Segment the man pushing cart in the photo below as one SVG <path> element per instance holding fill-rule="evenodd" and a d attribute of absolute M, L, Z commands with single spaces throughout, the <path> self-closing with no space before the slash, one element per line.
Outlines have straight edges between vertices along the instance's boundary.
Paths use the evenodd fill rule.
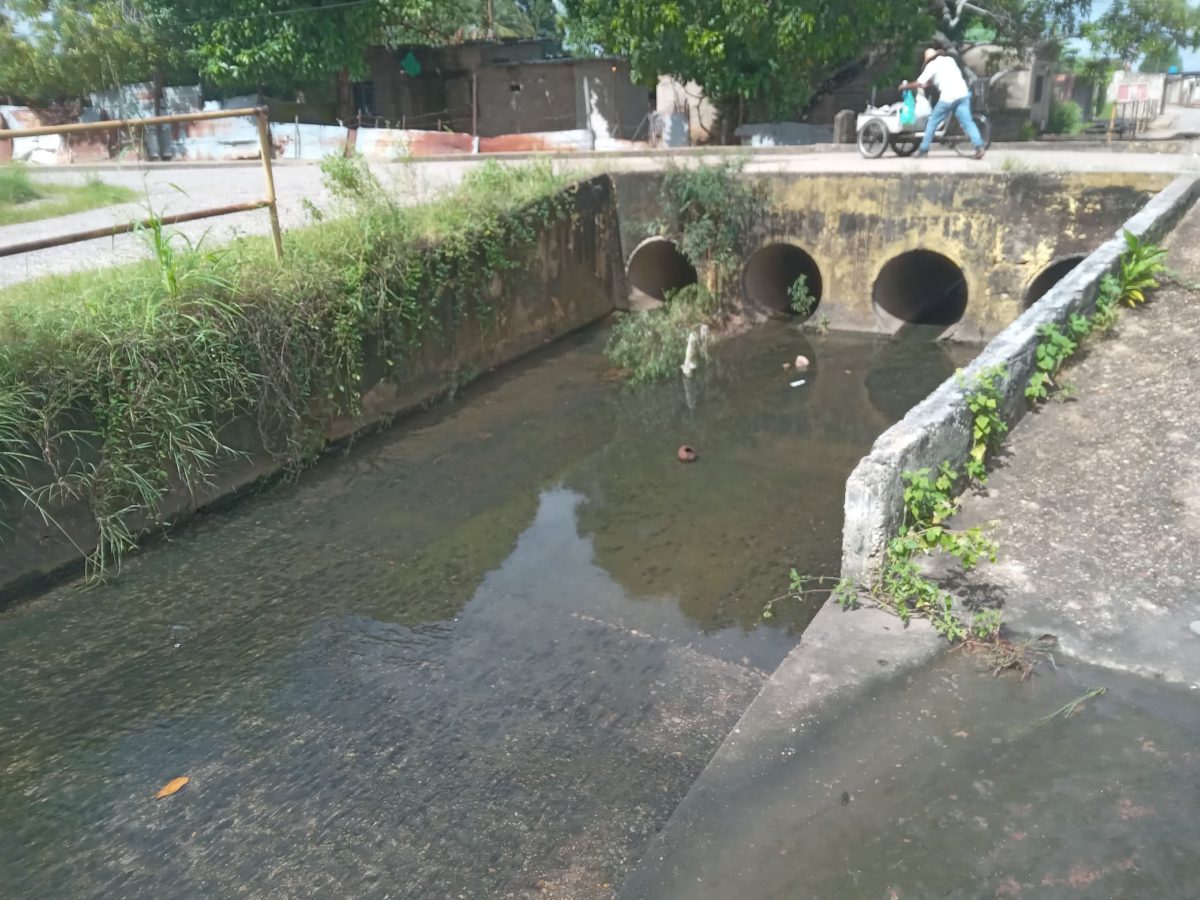
<path fill-rule="evenodd" d="M 899 90 L 908 92 L 903 103 L 881 108 L 870 108 L 858 117 L 858 147 L 864 156 L 878 158 L 890 146 L 897 155 L 906 156 L 916 153 L 919 158 L 926 156 L 933 141 L 950 145 L 959 153 L 981 159 L 990 141 L 990 127 L 985 116 L 971 114 L 971 92 L 955 60 L 932 47 L 925 51 L 923 70 L 915 81 L 902 83 Z M 923 93 L 931 87 L 939 92 L 938 103 L 930 110 Z M 960 128 L 955 130 L 949 122 L 953 115 Z"/>

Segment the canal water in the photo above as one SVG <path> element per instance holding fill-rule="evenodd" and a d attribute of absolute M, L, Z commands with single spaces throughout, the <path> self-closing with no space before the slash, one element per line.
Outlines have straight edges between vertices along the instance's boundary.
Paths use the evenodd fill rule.
<path fill-rule="evenodd" d="M 841 335 L 812 337 L 777 323 L 725 343 L 697 377 L 635 390 L 608 376 L 601 329 L 584 333 L 481 382 L 459 398 L 325 461 L 300 479 L 194 521 L 129 561 L 118 579 L 96 588 L 68 585 L 0 611 L 0 894 L 4 897 L 609 897 L 815 611 L 796 603 L 764 623 L 762 606 L 786 588 L 788 567 L 823 575 L 838 571 L 844 479 L 878 434 L 952 372 L 969 349 Z M 157 789 L 181 775 L 191 780 L 177 793 L 156 801 Z M 799 352 L 816 361 L 807 374 L 783 368 Z M 685 442 L 700 454 L 690 465 L 675 458 Z"/>

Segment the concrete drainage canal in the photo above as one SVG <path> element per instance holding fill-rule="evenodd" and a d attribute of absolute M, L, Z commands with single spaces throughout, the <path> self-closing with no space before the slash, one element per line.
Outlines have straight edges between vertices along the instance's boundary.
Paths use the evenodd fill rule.
<path fill-rule="evenodd" d="M 0 881 L 7 897 L 346 896 L 611 898 L 775 669 L 797 645 L 817 606 L 794 601 L 763 617 L 765 603 L 786 590 L 788 569 L 833 576 L 840 568 L 845 480 L 878 436 L 976 354 L 977 345 L 903 338 L 980 335 L 1019 314 L 1029 269 L 1006 265 L 991 296 L 974 288 L 988 282 L 970 233 L 952 214 L 923 228 L 955 238 L 955 247 L 877 247 L 879 182 L 805 178 L 784 184 L 789 203 L 753 241 L 740 275 L 741 300 L 760 311 L 792 311 L 803 283 L 807 314 L 835 320 L 832 332 L 806 335 L 793 314 L 721 343 L 697 374 L 633 390 L 615 380 L 602 352 L 607 326 L 574 329 L 612 310 L 610 293 L 551 345 L 306 474 L 185 526 L 126 562 L 120 577 L 86 591 L 62 584 L 32 601 L 0 607 L 0 811 Z M 526 260 L 549 261 L 540 308 L 517 295 L 502 322 L 527 328 L 576 301 L 582 284 L 611 290 L 624 269 L 634 303 L 653 306 L 702 277 L 670 239 L 647 236 L 650 222 L 587 207 L 572 232 L 555 232 Z M 892 751 L 881 732 L 919 743 L 911 723 L 929 710 L 903 707 L 908 733 L 880 712 L 869 742 L 847 721 L 844 760 Z M 995 197 L 1018 197 L 1013 180 L 959 184 L 981 209 Z M 1109 211 L 1145 201 L 1139 187 L 1078 208 Z M 773 845 L 756 886 L 767 890 L 789 863 Z M 777 765 L 793 766 L 798 737 L 769 753 L 770 794 Z M 613 264 L 595 242 L 620 230 L 629 255 Z M 654 188 L 629 180 L 618 194 L 654 198 Z M 849 834 L 821 821 L 808 842 Z M 894 821 L 906 808 L 879 804 L 874 821 Z M 802 375 L 787 368 L 799 354 L 812 362 Z M 679 446 L 695 447 L 696 461 L 680 464 Z M 800 783 L 779 804 L 817 789 Z M 932 709 L 947 680 L 934 673 Z M 1082 237 L 1051 251 L 1068 257 Z M 846 209 L 820 209 L 831 196 Z M 713 896 L 737 896 L 737 883 Z"/>
<path fill-rule="evenodd" d="M 461 400 L 366 442 L 299 481 L 184 528 L 128 565 L 119 579 L 86 592 L 67 586 L 0 613 L 5 828 L 0 873 L 6 896 L 229 896 L 602 897 L 612 893 L 813 614 L 813 608 L 790 607 L 765 624 L 762 603 L 785 587 L 788 564 L 832 574 L 838 566 L 844 478 L 876 436 L 963 361 L 941 345 L 919 345 L 901 362 L 878 338 L 831 335 L 812 343 L 778 322 L 726 343 L 688 385 L 674 381 L 635 392 L 602 380 L 604 331 L 591 330 L 470 390 Z M 816 362 L 804 388 L 792 388 L 780 366 L 800 349 Z M 191 782 L 168 801 L 152 799 L 159 786 L 186 774 Z M 698 462 L 681 466 L 675 451 L 684 442 L 697 448 Z"/>

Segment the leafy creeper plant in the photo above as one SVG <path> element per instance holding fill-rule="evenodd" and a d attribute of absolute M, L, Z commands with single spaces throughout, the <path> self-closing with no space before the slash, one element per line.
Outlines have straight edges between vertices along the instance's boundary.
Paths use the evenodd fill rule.
<path fill-rule="evenodd" d="M 1000 387 L 1006 373 L 1004 366 L 994 366 L 975 376 L 966 399 L 972 418 L 972 445 L 964 469 L 966 476 L 983 486 L 987 482 L 986 457 L 999 446 L 1008 430 L 1008 426 L 1001 414 L 1002 397 Z"/>

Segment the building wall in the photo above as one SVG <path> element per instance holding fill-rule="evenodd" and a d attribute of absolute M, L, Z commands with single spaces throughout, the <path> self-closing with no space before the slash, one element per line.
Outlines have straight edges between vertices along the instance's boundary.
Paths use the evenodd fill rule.
<path fill-rule="evenodd" d="M 718 139 L 718 109 L 705 95 L 699 85 L 693 82 L 684 83 L 665 75 L 660 77 L 656 89 L 655 111 L 664 119 L 674 115 L 682 115 L 686 117 L 688 138 L 692 144 L 704 144 Z"/>
<path fill-rule="evenodd" d="M 423 69 L 415 79 L 399 67 L 406 50 L 371 49 L 368 54 L 377 115 L 393 125 L 402 122 L 407 128 L 447 128 L 484 137 L 590 128 L 599 138 L 630 139 L 641 125 L 641 138 L 647 135 L 643 122 L 649 109 L 649 92 L 632 83 L 627 62 L 614 59 L 542 59 L 536 55 L 545 51 L 544 41 L 413 51 Z M 477 91 L 477 118 L 472 117 L 473 91 Z"/>
<path fill-rule="evenodd" d="M 1163 74 L 1136 73 L 1127 71 L 1121 71 L 1114 74 L 1108 86 L 1106 98 L 1110 103 L 1126 100 L 1149 100 L 1156 103 L 1160 112 L 1164 107 L 1166 100 L 1166 88 L 1167 76 Z"/>

